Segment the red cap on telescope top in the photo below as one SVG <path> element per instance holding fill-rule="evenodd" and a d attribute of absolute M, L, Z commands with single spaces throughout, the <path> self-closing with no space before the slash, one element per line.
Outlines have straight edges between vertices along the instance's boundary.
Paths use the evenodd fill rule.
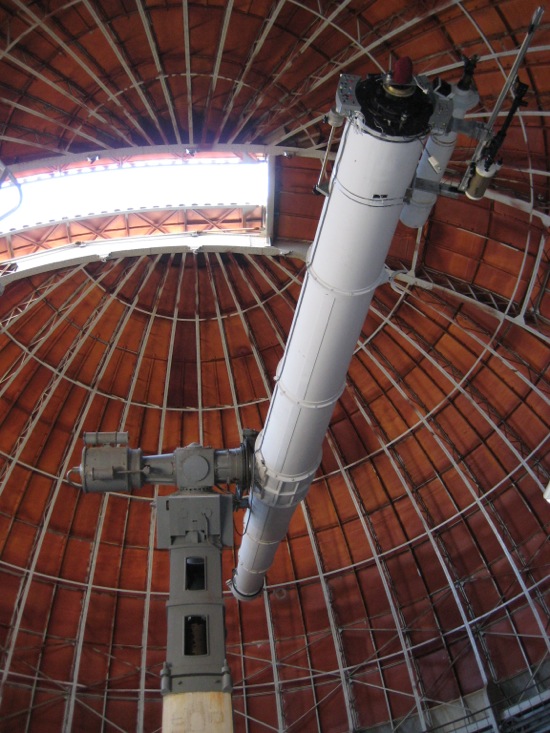
<path fill-rule="evenodd" d="M 413 67 L 411 58 L 407 56 L 404 56 L 397 61 L 394 68 L 392 78 L 393 84 L 400 85 L 406 85 L 411 84 Z"/>

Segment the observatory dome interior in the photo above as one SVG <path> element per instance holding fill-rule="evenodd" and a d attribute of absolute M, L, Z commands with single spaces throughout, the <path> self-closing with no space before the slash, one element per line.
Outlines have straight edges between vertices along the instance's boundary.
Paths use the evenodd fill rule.
<path fill-rule="evenodd" d="M 156 548 L 155 500 L 175 489 L 154 485 L 124 494 L 82 494 L 66 478 L 80 459 L 84 431 L 128 431 L 131 446 L 155 455 L 194 443 L 220 448 L 237 447 L 244 429 L 262 430 L 325 198 L 314 194 L 331 129 L 327 121 L 340 74 L 380 74 L 408 55 L 416 74 L 455 83 L 462 75 L 463 57 L 478 56 L 475 80 L 480 100 L 465 119 L 487 123 L 538 6 L 532 0 L 1 0 L 0 13 L 0 201 L 39 180 L 51 184 L 72 177 L 145 170 L 142 199 L 98 205 L 83 196 L 68 214 L 44 214 L 12 227 L 5 206 L 0 212 L 0 724 L 1 733 L 154 733 L 161 730 L 160 674 L 165 657 L 169 562 L 167 551 Z M 440 195 L 425 225 L 417 231 L 399 223 L 386 261 L 388 280 L 377 288 L 323 445 L 322 460 L 311 489 L 296 511 L 258 599 L 240 604 L 224 586 L 227 658 L 233 681 L 233 719 L 236 733 L 539 732 L 550 730 L 550 504 L 543 498 L 550 481 L 550 16 L 546 10 L 518 72 L 529 89 L 501 147 L 502 165 L 482 200 Z M 267 196 L 203 193 L 174 191 L 157 201 L 152 168 L 200 169 L 211 161 L 219 168 L 266 165 Z M 461 133 L 444 180 L 455 185 L 466 171 L 477 143 Z M 223 550 L 224 579 L 230 579 L 241 541 L 244 511 L 234 514 L 234 547 Z M 338 128 L 329 148 L 329 172 L 342 130 Z M 508 93 L 494 127 L 501 125 L 512 100 Z"/>

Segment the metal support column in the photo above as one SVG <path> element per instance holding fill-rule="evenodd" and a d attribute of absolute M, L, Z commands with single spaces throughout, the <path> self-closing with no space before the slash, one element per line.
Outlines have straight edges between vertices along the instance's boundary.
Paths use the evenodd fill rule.
<path fill-rule="evenodd" d="M 170 594 L 167 606 L 168 633 L 167 638 L 167 659 L 162 672 L 161 690 L 163 694 L 163 733 L 179 733 L 190 729 L 201 717 L 204 730 L 222 733 L 232 733 L 231 678 L 225 656 L 225 630 L 222 588 L 222 546 L 232 546 L 233 535 L 232 516 L 232 496 L 203 491 L 199 492 L 185 492 L 157 499 L 157 514 L 158 548 L 170 549 Z"/>

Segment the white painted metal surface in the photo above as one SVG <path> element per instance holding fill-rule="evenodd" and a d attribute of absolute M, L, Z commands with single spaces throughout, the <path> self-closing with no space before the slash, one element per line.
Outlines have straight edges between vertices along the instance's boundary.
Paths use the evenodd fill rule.
<path fill-rule="evenodd" d="M 36 274 L 98 261 L 106 261 L 119 258 L 163 254 L 167 253 L 232 252 L 246 254 L 262 254 L 272 256 L 287 256 L 305 259 L 309 244 L 301 242 L 280 241 L 274 244 L 268 237 L 257 235 L 230 234 L 226 232 L 214 233 L 188 232 L 184 233 L 114 238 L 106 240 L 94 240 L 90 242 L 79 242 L 2 262 L 0 266 L 0 290 L 9 283 Z"/>
<path fill-rule="evenodd" d="M 384 277 L 384 264 L 399 217 L 405 193 L 412 179 L 421 151 L 419 139 L 380 137 L 367 129 L 359 115 L 346 125 L 330 185 L 330 195 L 326 200 L 285 352 L 277 372 L 277 383 L 264 428 L 256 442 L 256 478 L 244 524 L 245 531 L 232 584 L 233 593 L 240 599 L 252 598 L 261 590 L 265 574 L 271 565 L 279 543 L 286 533 L 295 508 L 307 493 L 320 462 L 322 443 L 336 402 L 342 392 L 349 363 L 367 313 L 374 290 Z"/>

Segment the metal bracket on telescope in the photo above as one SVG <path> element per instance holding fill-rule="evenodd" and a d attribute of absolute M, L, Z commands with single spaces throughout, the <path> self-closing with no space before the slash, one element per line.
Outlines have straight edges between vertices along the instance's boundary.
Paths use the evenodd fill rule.
<path fill-rule="evenodd" d="M 87 493 L 126 492 L 140 488 L 145 484 L 172 484 L 182 491 L 209 489 L 218 484 L 236 484 L 236 506 L 242 506 L 246 503 L 245 496 L 251 485 L 253 476 L 253 456 L 256 431 L 244 430 L 242 443 L 239 448 L 217 450 L 197 444 L 176 448 L 174 453 L 144 456 L 141 449 L 128 448 L 128 434 L 119 432 L 84 433 L 84 447 L 80 466 L 71 468 L 66 475 L 67 482 Z M 80 476 L 80 484 L 70 479 L 73 474 Z"/>

